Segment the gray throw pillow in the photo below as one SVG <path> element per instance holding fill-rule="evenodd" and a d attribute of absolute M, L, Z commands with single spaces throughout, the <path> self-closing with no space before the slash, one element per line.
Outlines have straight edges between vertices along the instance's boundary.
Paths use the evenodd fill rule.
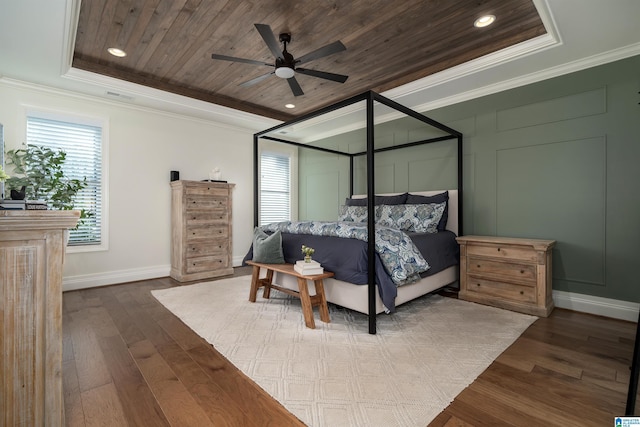
<path fill-rule="evenodd" d="M 258 228 L 254 229 L 253 248 L 253 261 L 256 262 L 271 264 L 281 264 L 285 263 L 282 247 L 282 239 L 281 232 L 277 231 L 270 235 Z"/>

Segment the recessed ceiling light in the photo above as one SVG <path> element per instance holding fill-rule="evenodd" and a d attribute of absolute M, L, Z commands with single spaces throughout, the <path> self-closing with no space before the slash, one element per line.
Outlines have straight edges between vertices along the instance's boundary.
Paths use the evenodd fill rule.
<path fill-rule="evenodd" d="M 474 22 L 474 26 L 480 28 L 488 26 L 492 24 L 496 19 L 497 18 L 493 15 L 484 15 L 479 18 Z"/>
<path fill-rule="evenodd" d="M 291 103 L 285 105 L 285 107 L 289 109 L 291 109 L 295 108 L 295 105 L 293 104 L 289 104 Z"/>
<path fill-rule="evenodd" d="M 112 55 L 118 57 L 124 57 L 128 54 L 122 50 L 118 48 L 108 48 L 107 51 Z"/>

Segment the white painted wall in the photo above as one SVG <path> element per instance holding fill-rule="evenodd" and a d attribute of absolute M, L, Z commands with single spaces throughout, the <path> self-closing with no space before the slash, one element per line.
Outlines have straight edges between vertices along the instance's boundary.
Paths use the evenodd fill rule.
<path fill-rule="evenodd" d="M 168 276 L 170 268 L 170 170 L 179 170 L 181 179 L 199 180 L 208 178 L 208 172 L 215 167 L 220 167 L 223 179 L 236 184 L 233 196 L 233 253 L 234 265 L 239 265 L 250 245 L 253 225 L 252 130 L 231 127 L 227 125 L 74 94 L 0 79 L 0 121 L 4 126 L 6 150 L 19 147 L 25 139 L 25 112 L 28 108 L 49 110 L 104 119 L 108 124 L 108 230 L 109 248 L 104 251 L 77 253 L 68 253 L 65 262 L 64 289 L 69 290 L 158 277 Z"/>

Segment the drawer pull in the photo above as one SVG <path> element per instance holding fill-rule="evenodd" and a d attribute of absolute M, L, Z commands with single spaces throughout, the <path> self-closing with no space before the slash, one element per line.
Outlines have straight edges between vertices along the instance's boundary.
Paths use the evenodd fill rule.
<path fill-rule="evenodd" d="M 480 287 L 482 285 L 480 283 L 476 283 L 477 287 Z"/>
<path fill-rule="evenodd" d="M 524 291 L 520 291 L 520 294 L 523 295 L 524 295 Z"/>
<path fill-rule="evenodd" d="M 479 264 L 477 264 L 477 268 L 481 268 L 481 265 Z"/>
<path fill-rule="evenodd" d="M 497 250 L 498 251 L 502 250 L 498 247 Z"/>
<path fill-rule="evenodd" d="M 520 270 L 520 273 L 523 274 L 526 272 L 524 270 Z"/>

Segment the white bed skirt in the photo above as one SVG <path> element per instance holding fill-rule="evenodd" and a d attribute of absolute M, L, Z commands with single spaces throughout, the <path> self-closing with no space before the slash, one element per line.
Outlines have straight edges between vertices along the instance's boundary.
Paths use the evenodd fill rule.
<path fill-rule="evenodd" d="M 358 285 L 330 278 L 323 280 L 326 299 L 331 303 L 363 313 L 368 315 L 368 285 Z M 458 266 L 456 265 L 422 279 L 415 283 L 398 287 L 398 294 L 396 298 L 396 307 L 418 297 L 454 283 L 458 280 Z M 297 279 L 292 276 L 274 273 L 274 283 L 292 290 L 298 290 Z M 376 314 L 384 312 L 385 308 L 379 295 L 376 284 Z M 313 283 L 309 280 L 309 290 L 311 294 L 315 294 Z"/>

